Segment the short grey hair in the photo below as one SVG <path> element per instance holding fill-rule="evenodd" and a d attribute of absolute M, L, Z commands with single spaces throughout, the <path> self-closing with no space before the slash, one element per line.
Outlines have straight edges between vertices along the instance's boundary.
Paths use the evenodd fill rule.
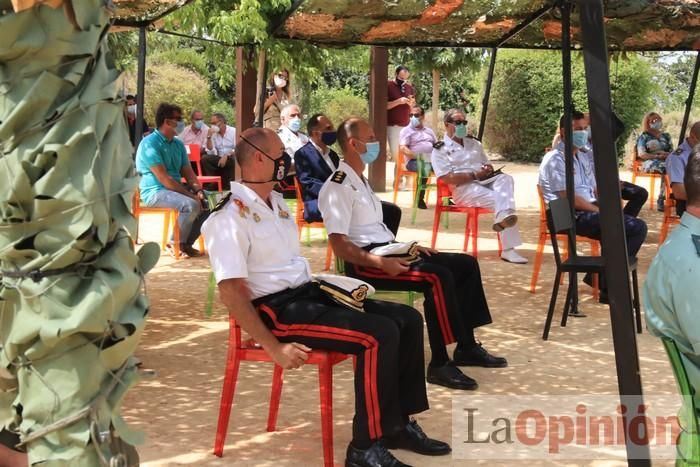
<path fill-rule="evenodd" d="M 283 107 L 280 112 L 280 117 L 288 117 L 290 112 L 292 108 L 296 108 L 301 112 L 300 106 L 294 103 L 290 103 Z"/>
<path fill-rule="evenodd" d="M 190 115 L 190 119 L 193 120 L 194 120 L 194 115 L 199 112 L 200 113 L 202 113 L 202 111 L 198 109 L 193 109 Z"/>
<path fill-rule="evenodd" d="M 445 112 L 444 117 L 444 123 L 452 123 L 453 121 L 453 117 L 458 113 L 466 116 L 466 113 L 460 109 L 454 108 L 452 108 Z"/>
<path fill-rule="evenodd" d="M 213 113 L 212 116 L 217 118 L 219 120 L 225 122 L 223 123 L 227 123 L 227 120 L 224 114 L 217 112 L 215 113 Z"/>

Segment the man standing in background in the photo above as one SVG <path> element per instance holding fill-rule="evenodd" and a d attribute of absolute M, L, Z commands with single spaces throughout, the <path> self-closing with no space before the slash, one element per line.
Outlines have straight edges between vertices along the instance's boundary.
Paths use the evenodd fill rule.
<path fill-rule="evenodd" d="M 408 70 L 405 66 L 399 65 L 395 71 L 395 79 L 388 81 L 387 126 L 387 135 L 390 151 L 387 157 L 388 160 L 397 160 L 399 148 L 400 133 L 403 128 L 409 125 L 409 116 L 411 108 L 415 103 L 415 91 L 412 85 L 407 82 L 410 75 Z"/>

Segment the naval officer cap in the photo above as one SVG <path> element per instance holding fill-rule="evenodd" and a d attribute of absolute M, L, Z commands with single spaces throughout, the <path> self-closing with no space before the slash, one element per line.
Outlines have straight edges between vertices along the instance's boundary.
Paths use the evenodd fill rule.
<path fill-rule="evenodd" d="M 314 276 L 314 280 L 319 284 L 319 288 L 335 301 L 340 304 L 351 308 L 358 311 L 363 311 L 364 301 L 366 297 L 375 293 L 375 289 L 370 285 L 360 280 L 353 278 L 344 276 L 329 274 L 318 274 Z"/>

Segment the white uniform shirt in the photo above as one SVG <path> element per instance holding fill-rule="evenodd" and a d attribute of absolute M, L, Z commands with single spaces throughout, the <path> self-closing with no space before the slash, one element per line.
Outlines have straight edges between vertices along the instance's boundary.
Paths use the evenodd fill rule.
<path fill-rule="evenodd" d="M 285 152 L 293 158 L 297 150 L 298 150 L 309 141 L 309 137 L 300 131 L 296 134 L 289 129 L 287 126 L 282 126 L 278 129 L 277 133 L 285 147 Z"/>
<path fill-rule="evenodd" d="M 362 247 L 374 243 L 385 243 L 394 241 L 394 236 L 383 222 L 383 217 L 381 201 L 373 192 L 366 181 L 362 178 L 345 162 L 341 161 L 337 171 L 325 182 L 319 194 L 318 205 L 328 234 L 344 234 L 356 245 Z"/>
<path fill-rule="evenodd" d="M 433 170 L 437 177 L 441 177 L 450 173 L 465 173 L 476 172 L 481 170 L 483 164 L 489 164 L 489 161 L 480 142 L 473 138 L 467 137 L 463 138 L 463 145 L 451 139 L 449 136 L 445 135 L 443 140 L 445 144 L 440 149 L 433 149 L 431 156 L 431 161 Z"/>
<path fill-rule="evenodd" d="M 564 147 L 562 142 L 558 147 L 545 154 L 540 166 L 538 183 L 542 188 L 545 201 L 548 202 L 558 198 L 557 192 L 566 191 L 566 179 L 565 170 Z M 578 152 L 574 160 L 574 193 L 586 201 L 593 202 L 597 201 L 595 190 L 596 186 L 593 171 L 593 165 L 587 154 L 583 154 Z"/>
<path fill-rule="evenodd" d="M 212 135 L 212 144 L 215 149 L 207 151 L 211 154 L 222 156 L 231 154 L 234 151 L 236 143 L 236 131 L 235 127 L 229 126 L 227 124 L 225 133 L 222 135 L 220 132 Z"/>
<path fill-rule="evenodd" d="M 246 278 L 253 299 L 291 288 L 295 288 L 311 280 L 311 271 L 308 261 L 300 255 L 300 251 L 297 228 L 294 217 L 290 212 L 281 194 L 273 191 L 270 195 L 272 209 L 251 189 L 234 181 L 231 185 L 231 198 L 221 210 L 215 212 L 207 219 L 202 228 L 210 260 L 217 282 L 227 279 L 238 278 Z"/>

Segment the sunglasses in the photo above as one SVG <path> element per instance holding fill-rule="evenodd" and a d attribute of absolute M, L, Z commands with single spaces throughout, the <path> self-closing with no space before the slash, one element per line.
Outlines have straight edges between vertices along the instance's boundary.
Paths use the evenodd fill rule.
<path fill-rule="evenodd" d="M 412 113 L 408 115 L 411 117 L 415 117 L 420 118 L 422 115 L 419 113 Z"/>
<path fill-rule="evenodd" d="M 450 122 L 450 123 L 456 126 L 458 125 L 462 125 L 467 123 L 467 121 L 465 120 L 458 120 Z"/>

